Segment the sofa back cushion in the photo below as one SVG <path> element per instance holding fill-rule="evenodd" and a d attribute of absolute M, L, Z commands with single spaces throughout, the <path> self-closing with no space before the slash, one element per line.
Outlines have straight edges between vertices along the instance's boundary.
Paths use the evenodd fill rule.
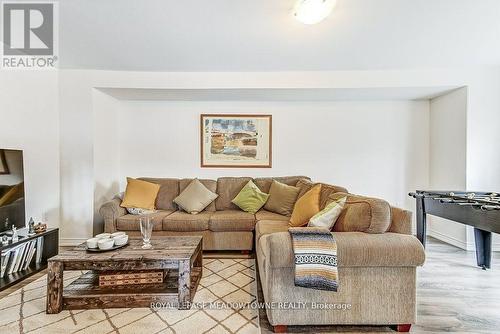
<path fill-rule="evenodd" d="M 220 196 L 215 200 L 215 206 L 217 211 L 224 210 L 240 210 L 238 206 L 231 202 L 239 193 L 241 190 L 252 178 L 248 177 L 222 177 L 217 179 L 217 189 L 216 193 Z"/>
<path fill-rule="evenodd" d="M 361 196 L 339 192 L 330 195 L 328 203 L 333 200 L 338 200 L 343 197 L 347 197 L 344 209 L 338 219 L 333 228 L 333 232 L 351 232 L 380 233 L 386 232 L 391 223 L 391 209 L 389 204 L 385 200 L 374 198 Z"/>
<path fill-rule="evenodd" d="M 217 182 L 216 180 L 206 179 L 198 179 L 207 189 L 214 193 L 216 193 L 217 187 Z M 181 179 L 179 182 L 179 193 L 180 193 L 194 180 L 191 178 L 184 178 L 186 179 Z M 215 201 L 214 201 L 208 205 L 203 211 L 207 211 L 212 212 L 216 211 L 215 206 Z"/>
<path fill-rule="evenodd" d="M 347 189 L 343 187 L 329 184 L 322 183 L 320 198 L 320 208 L 323 210 L 330 201 L 330 197 L 332 194 L 339 193 L 348 193 Z"/>
<path fill-rule="evenodd" d="M 156 198 L 155 207 L 159 210 L 176 210 L 177 206 L 173 203 L 173 199 L 179 195 L 179 179 L 173 178 L 138 178 L 141 180 L 153 183 L 160 185 L 160 188 Z"/>
<path fill-rule="evenodd" d="M 292 186 L 296 186 L 299 180 L 310 180 L 310 178 L 306 176 L 284 176 L 282 177 L 264 177 L 254 178 L 254 182 L 259 188 L 259 189 L 265 193 L 269 193 L 270 188 L 273 180 L 275 180 L 278 182 L 288 185 Z"/>
<path fill-rule="evenodd" d="M 329 196 L 335 193 L 338 192 L 348 193 L 347 189 L 343 187 L 324 183 L 318 183 L 321 184 L 320 201 L 320 209 L 323 210 L 330 201 Z M 302 179 L 297 182 L 296 186 L 300 189 L 298 197 L 299 199 L 316 184 L 308 179 Z"/>

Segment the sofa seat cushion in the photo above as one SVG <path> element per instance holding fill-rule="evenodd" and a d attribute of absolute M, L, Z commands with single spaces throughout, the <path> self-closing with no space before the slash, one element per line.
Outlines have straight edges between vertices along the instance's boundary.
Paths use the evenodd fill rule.
<path fill-rule="evenodd" d="M 415 236 L 394 233 L 374 234 L 370 234 L 362 232 L 334 232 L 332 233 L 337 243 L 337 258 L 339 267 L 413 267 L 423 265 L 425 258 L 425 253 L 423 247 Z M 263 252 L 270 255 L 266 260 L 272 268 L 293 268 L 294 264 L 294 260 L 291 238 L 289 232 L 280 232 L 262 235 L 258 243 L 259 247 L 267 247 L 270 249 Z"/>
<path fill-rule="evenodd" d="M 127 214 L 118 218 L 117 219 L 116 224 L 117 230 L 122 231 L 140 231 L 140 224 L 139 222 L 141 217 L 142 216 L 138 215 Z M 150 214 L 153 224 L 153 230 L 156 231 L 162 230 L 162 222 L 165 217 L 167 217 L 175 212 L 174 210 L 161 210 Z"/>
<path fill-rule="evenodd" d="M 290 217 L 286 216 L 276 213 L 268 211 L 264 209 L 258 211 L 255 215 L 257 221 L 264 220 L 272 220 L 289 221 Z"/>
<path fill-rule="evenodd" d="M 197 214 L 193 214 L 187 213 L 183 211 L 176 211 L 176 212 L 168 216 L 163 219 L 163 231 L 181 231 L 183 232 L 200 231 L 208 230 L 209 222 L 212 212 L 204 211 Z"/>
<path fill-rule="evenodd" d="M 288 220 L 261 220 L 263 221 L 258 221 L 255 227 L 255 237 L 258 244 L 259 241 L 261 236 L 268 234 L 280 232 L 287 232 L 289 227 L 289 225 Z"/>
<path fill-rule="evenodd" d="M 223 211 L 217 211 L 212 214 L 210 218 L 209 227 L 210 231 L 253 231 L 255 226 L 255 215 L 239 210 L 225 210 Z"/>

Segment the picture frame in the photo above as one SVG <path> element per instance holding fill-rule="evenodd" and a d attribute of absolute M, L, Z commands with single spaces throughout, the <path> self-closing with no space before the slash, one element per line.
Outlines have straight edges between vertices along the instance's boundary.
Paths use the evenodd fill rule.
<path fill-rule="evenodd" d="M 0 150 L 0 175 L 3 175 L 10 174 L 10 171 L 8 166 L 6 157 L 5 152 L 5 150 L 1 149 Z"/>
<path fill-rule="evenodd" d="M 272 115 L 268 114 L 200 114 L 200 163 L 202 168 L 272 168 Z"/>

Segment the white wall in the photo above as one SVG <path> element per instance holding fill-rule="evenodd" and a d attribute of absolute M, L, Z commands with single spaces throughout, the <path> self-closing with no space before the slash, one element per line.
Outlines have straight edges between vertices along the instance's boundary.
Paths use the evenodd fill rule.
<path fill-rule="evenodd" d="M 406 194 L 418 185 L 426 185 L 428 178 L 428 143 L 429 101 L 297 102 L 185 102 L 126 102 L 126 107 L 119 112 L 120 126 L 120 182 L 124 190 L 126 176 L 203 177 L 215 178 L 230 175 L 270 176 L 289 175 L 307 175 L 319 181 L 345 186 L 352 192 L 382 197 L 396 205 L 411 208 L 413 204 Z M 264 113 L 273 115 L 273 167 L 269 169 L 246 169 L 200 168 L 199 127 L 200 113 Z"/>
<path fill-rule="evenodd" d="M 467 102 L 467 88 L 464 87 L 442 96 L 430 100 L 430 160 L 429 172 L 430 190 L 466 190 L 466 134 Z M 436 217 L 429 216 L 428 234 L 459 247 L 466 249 L 467 245 L 467 239 L 466 226 L 462 224 Z"/>
<path fill-rule="evenodd" d="M 93 92 L 94 118 L 94 148 L 93 152 L 94 170 L 94 206 L 93 233 L 94 235 L 102 232 L 104 227 L 102 218 L 98 212 L 100 207 L 112 197 L 119 192 L 119 175 L 120 167 L 118 158 L 120 150 L 118 133 L 119 121 L 121 117 L 120 112 L 122 108 L 122 102 L 115 99 L 106 94 L 94 89 Z"/>
<path fill-rule="evenodd" d="M 61 127 L 60 132 L 61 163 L 60 167 L 61 173 L 61 231 L 62 245 L 73 244 L 78 244 L 92 235 L 93 222 L 94 182 L 93 178 L 94 160 L 93 156 L 94 148 L 94 120 L 92 98 L 92 87 L 88 81 L 88 77 L 84 71 L 59 71 L 59 106 Z"/>
<path fill-rule="evenodd" d="M 26 205 L 26 218 L 32 217 L 37 221 L 43 220 L 48 222 L 50 227 L 59 227 L 59 177 L 59 126 L 57 90 L 58 82 L 56 72 L 42 71 L 0 71 L 0 148 L 20 149 L 24 151 L 24 162 Z"/>
<path fill-rule="evenodd" d="M 95 119 L 100 99 L 95 99 L 93 94 L 94 88 L 179 89 L 223 88 L 228 89 L 251 88 L 302 88 L 313 89 L 317 88 L 377 89 L 424 87 L 467 86 L 469 93 L 467 117 L 467 188 L 472 189 L 500 189 L 500 174 L 498 170 L 500 155 L 491 147 L 498 143 L 500 131 L 491 131 L 498 125 L 492 121 L 498 119 L 500 106 L 500 84 L 500 68 L 463 68 L 459 69 L 367 71 L 307 72 L 229 72 L 222 73 L 206 72 L 123 72 L 66 70 L 60 71 L 61 153 L 61 205 L 63 233 L 62 243 L 73 244 L 89 237 L 93 231 L 93 218 L 97 206 L 94 202 L 95 166 L 101 162 L 93 162 L 99 154 L 94 154 L 95 147 L 104 143 L 95 143 Z M 380 191 L 375 183 L 361 183 L 350 173 L 337 171 L 334 181 L 346 185 L 353 191 L 367 189 L 366 193 L 375 194 Z M 132 171 L 138 175 L 157 175 L 160 171 L 165 177 L 179 171 L 174 163 L 163 171 L 155 168 Z M 191 131 L 198 139 L 198 127 L 196 118 L 193 125 L 189 120 L 183 131 Z M 316 179 L 315 162 L 304 162 L 303 168 Z M 394 196 L 389 194 L 387 198 L 397 205 L 406 194 Z M 268 110 L 252 109 L 241 102 L 241 109 L 266 114 Z M 392 189 L 402 189 L 404 177 L 391 185 Z M 225 174 L 244 174 L 243 170 L 224 170 Z M 199 167 L 198 154 L 191 158 L 195 169 Z M 231 112 L 230 108 L 220 106 L 214 112 Z M 272 169 L 261 173 L 279 173 L 289 170 Z M 396 137 L 388 133 L 394 129 L 383 128 L 380 132 L 385 133 L 391 138 Z M 137 137 L 141 127 L 139 122 L 136 130 L 128 135 Z M 400 160 L 401 165 L 399 170 L 394 165 L 387 168 L 402 171 L 406 166 Z M 416 184 L 414 188 L 427 188 L 427 181 L 421 184 Z M 170 122 L 178 128 L 181 123 L 174 119 Z M 368 175 L 373 169 L 369 166 L 364 170 Z M 190 149 L 198 153 L 198 144 Z M 178 143 L 167 142 L 170 148 Z M 413 202 L 407 198 L 408 203 L 414 208 Z M 371 182 L 378 177 L 373 173 Z M 257 171 L 245 174 L 257 175 Z M 382 151 L 383 156 L 388 155 L 387 151 Z M 158 129 L 163 124 L 154 124 Z M 363 127 L 369 128 L 368 121 Z M 361 157 L 366 161 L 371 161 L 366 157 Z M 207 169 L 206 173 L 216 173 Z M 145 166 L 154 166 L 149 162 Z"/>
<path fill-rule="evenodd" d="M 500 67 L 491 67 L 475 72 L 471 79 L 471 84 L 469 88 L 469 96 L 467 118 L 467 189 L 473 191 L 491 191 L 500 192 L 500 151 L 499 147 L 500 139 L 500 133 L 499 129 L 500 121 Z M 467 249 L 474 249 L 474 240 L 472 228 L 467 228 Z M 493 250 L 500 251 L 500 234 L 493 234 Z"/>

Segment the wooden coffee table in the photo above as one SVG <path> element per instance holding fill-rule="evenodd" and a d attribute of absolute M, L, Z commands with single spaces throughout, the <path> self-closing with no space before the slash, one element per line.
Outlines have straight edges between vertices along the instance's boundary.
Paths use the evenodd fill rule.
<path fill-rule="evenodd" d="M 142 239 L 129 239 L 129 245 L 113 251 L 98 253 L 87 252 L 83 244 L 71 250 L 63 252 L 48 260 L 47 294 L 46 313 L 51 314 L 58 313 L 62 310 L 104 308 L 113 308 L 150 307 L 152 302 L 168 303 L 176 306 L 180 309 L 189 309 L 202 275 L 202 236 L 173 236 L 150 240 L 154 248 L 148 249 L 142 249 Z M 125 286 L 99 287 L 98 282 L 98 271 L 111 271 L 157 270 L 159 269 L 168 271 L 164 282 L 160 284 L 142 284 Z M 63 289 L 63 273 L 68 270 L 76 270 L 89 271 Z"/>

